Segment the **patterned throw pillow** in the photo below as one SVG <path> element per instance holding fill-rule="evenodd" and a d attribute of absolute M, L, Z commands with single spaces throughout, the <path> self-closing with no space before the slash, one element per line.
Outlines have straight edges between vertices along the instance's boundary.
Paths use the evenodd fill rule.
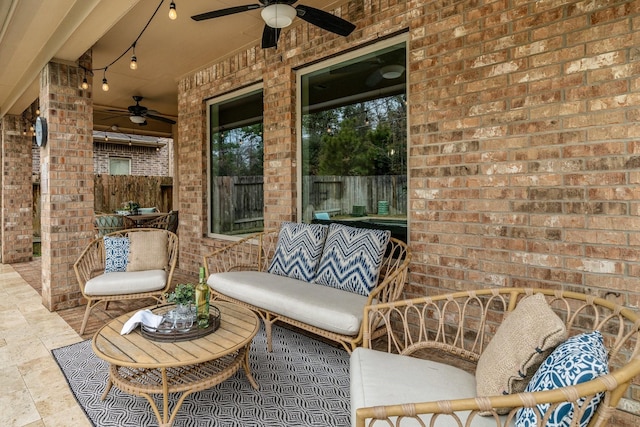
<path fill-rule="evenodd" d="M 285 222 L 282 223 L 274 256 L 267 271 L 270 273 L 310 282 L 314 279 L 327 234 L 328 226 L 317 224 L 306 224 Z"/>
<path fill-rule="evenodd" d="M 525 391 L 532 392 L 548 390 L 566 386 L 577 385 L 608 373 L 608 360 L 607 351 L 603 344 L 603 337 L 599 331 L 573 336 L 557 347 L 554 351 L 543 363 L 533 377 Z M 559 405 L 550 417 L 547 427 L 569 427 L 574 414 L 573 404 L 568 402 Z M 589 402 L 585 402 L 586 397 L 580 398 L 577 402 L 580 407 L 586 407 L 580 422 L 580 427 L 586 427 L 596 410 L 599 403 L 603 397 L 603 393 L 598 393 Z M 531 408 L 523 408 L 518 411 L 516 419 L 516 427 L 523 427 L 536 426 L 537 417 L 536 412 Z M 541 404 L 536 406 L 543 416 L 550 406 L 549 404 Z"/>
<path fill-rule="evenodd" d="M 325 285 L 367 296 L 377 284 L 380 269 L 387 244 L 390 238 L 390 231 L 349 227 L 344 225 L 334 223 L 329 225 L 329 231 L 316 277 L 314 283 Z"/>
<path fill-rule="evenodd" d="M 122 272 L 126 271 L 128 259 L 130 243 L 128 237 L 110 237 L 107 236 L 103 237 L 105 250 L 105 273 L 114 272 Z"/>

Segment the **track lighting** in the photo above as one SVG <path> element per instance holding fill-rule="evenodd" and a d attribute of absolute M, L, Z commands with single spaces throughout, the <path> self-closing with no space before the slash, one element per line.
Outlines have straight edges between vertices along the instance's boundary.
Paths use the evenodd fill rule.
<path fill-rule="evenodd" d="M 169 17 L 172 21 L 173 20 L 177 19 L 177 15 L 176 6 L 174 1 L 173 0 L 170 4 Z"/>

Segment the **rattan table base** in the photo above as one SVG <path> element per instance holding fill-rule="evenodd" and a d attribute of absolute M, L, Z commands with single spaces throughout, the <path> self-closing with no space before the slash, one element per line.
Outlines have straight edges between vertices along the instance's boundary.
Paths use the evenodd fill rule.
<path fill-rule="evenodd" d="M 96 355 L 109 363 L 109 378 L 101 400 L 106 399 L 111 387 L 115 386 L 123 392 L 143 397 L 147 399 L 161 427 L 167 427 L 172 425 L 178 411 L 186 398 L 191 394 L 214 386 L 228 379 L 242 367 L 255 390 L 259 388 L 250 371 L 249 362 L 249 352 L 251 343 L 259 328 L 259 318 L 250 310 L 232 303 L 220 302 L 216 304 L 221 313 L 220 327 L 214 332 L 192 340 L 171 342 L 160 342 L 149 340 L 136 329 L 129 334 L 121 335 L 120 331 L 125 323 L 135 313 L 128 313 L 110 321 L 95 334 L 92 343 L 92 347 Z M 181 393 L 173 408 L 169 408 L 169 393 Z M 162 407 L 153 399 L 151 395 L 162 395 Z"/>
<path fill-rule="evenodd" d="M 158 420 L 160 427 L 171 426 L 177 413 L 186 397 L 195 392 L 207 389 L 219 384 L 232 376 L 242 367 L 253 388 L 258 390 L 258 385 L 250 371 L 248 362 L 249 344 L 239 351 L 218 359 L 199 364 L 168 368 L 154 369 L 134 368 L 111 365 L 109 372 L 109 379 L 101 399 L 105 400 L 113 384 L 124 392 L 146 398 Z M 170 393 L 179 393 L 183 392 L 175 406 L 169 415 L 168 398 Z M 162 414 L 153 398 L 151 394 L 163 394 Z"/>

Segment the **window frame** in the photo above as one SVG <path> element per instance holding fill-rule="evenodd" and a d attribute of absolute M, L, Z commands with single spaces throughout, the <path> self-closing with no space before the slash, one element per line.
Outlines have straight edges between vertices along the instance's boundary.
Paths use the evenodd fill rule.
<path fill-rule="evenodd" d="M 215 233 L 212 232 L 212 211 L 211 194 L 212 190 L 211 185 L 212 176 L 211 147 L 211 105 L 227 101 L 244 96 L 254 91 L 262 90 L 264 95 L 264 86 L 263 82 L 259 82 L 226 93 L 206 100 L 205 104 L 206 114 L 206 147 L 207 169 L 207 181 L 205 199 L 207 208 L 206 229 L 206 233 L 207 237 L 223 240 L 236 241 L 240 240 L 246 236 L 242 234 L 234 235 Z M 263 106 L 263 118 L 264 116 L 264 104 Z M 264 128 L 264 118 L 263 120 L 263 130 Z M 264 144 L 264 134 L 263 136 L 263 146 Z"/>
<path fill-rule="evenodd" d="M 328 68 L 365 55 L 371 54 L 386 48 L 403 43 L 405 44 L 405 63 L 407 64 L 405 74 L 405 91 L 407 102 L 410 98 L 409 72 L 409 37 L 407 32 L 375 43 L 362 47 L 341 55 L 330 58 L 296 70 L 296 150 L 296 163 L 298 166 L 296 172 L 296 189 L 297 193 L 296 208 L 296 216 L 295 221 L 300 223 L 304 220 L 303 216 L 302 173 L 303 169 L 302 158 L 303 153 L 302 144 L 302 137 L 303 133 L 302 124 L 303 113 L 302 98 L 302 79 L 304 75 Z M 406 144 L 407 172 L 407 177 L 409 176 L 409 144 L 410 116 L 407 112 L 406 123 L 406 129 L 407 139 Z M 407 197 L 407 227 L 409 223 L 409 197 Z M 410 194 L 410 181 L 407 179 L 407 194 Z"/>
<path fill-rule="evenodd" d="M 109 164 L 108 165 L 108 169 L 109 175 L 118 176 L 131 176 L 132 174 L 132 159 L 128 157 L 114 156 L 109 156 L 108 160 Z M 116 160 L 114 161 L 120 161 L 124 162 L 125 160 L 128 165 L 128 173 L 122 174 L 112 174 L 112 161 Z"/>

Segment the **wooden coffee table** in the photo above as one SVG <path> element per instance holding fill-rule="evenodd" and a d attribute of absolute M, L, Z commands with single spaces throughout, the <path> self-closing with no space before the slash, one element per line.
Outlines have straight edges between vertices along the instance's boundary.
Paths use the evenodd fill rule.
<path fill-rule="evenodd" d="M 259 328 L 258 316 L 248 309 L 232 303 L 217 301 L 213 304 L 221 310 L 221 326 L 213 333 L 194 340 L 167 343 L 149 340 L 141 335 L 139 327 L 128 335 L 120 335 L 121 327 L 135 312 L 128 313 L 109 322 L 94 335 L 92 342 L 93 350 L 98 357 L 110 363 L 109 378 L 101 400 L 106 398 L 113 384 L 124 392 L 145 397 L 149 402 L 158 420 L 160 426 L 171 426 L 178 411 L 186 397 L 194 392 L 210 388 L 229 378 L 242 367 L 253 388 L 257 390 L 258 386 L 250 371 L 248 357 L 250 345 Z M 182 393 L 171 413 L 169 413 L 168 398 L 170 393 Z M 162 415 L 151 395 L 163 394 Z"/>

